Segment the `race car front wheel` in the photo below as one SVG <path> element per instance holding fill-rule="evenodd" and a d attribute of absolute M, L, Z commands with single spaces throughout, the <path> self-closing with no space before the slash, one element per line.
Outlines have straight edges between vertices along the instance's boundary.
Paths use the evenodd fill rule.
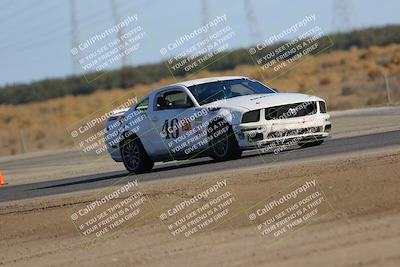
<path fill-rule="evenodd" d="M 211 124 L 208 130 L 209 143 L 210 155 L 214 160 L 218 161 L 222 161 L 239 158 L 243 152 L 239 149 L 238 144 L 232 129 L 230 125 L 224 121 L 221 120 Z"/>
<path fill-rule="evenodd" d="M 124 164 L 126 169 L 131 173 L 141 173 L 146 172 L 151 170 L 154 165 L 154 161 L 149 158 L 139 138 L 135 137 L 132 137 L 127 139 L 122 142 L 121 147 L 122 160 Z"/>

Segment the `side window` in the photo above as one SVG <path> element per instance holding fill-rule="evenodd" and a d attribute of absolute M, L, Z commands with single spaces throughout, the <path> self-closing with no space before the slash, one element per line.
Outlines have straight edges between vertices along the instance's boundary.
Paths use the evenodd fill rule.
<path fill-rule="evenodd" d="M 319 101 L 320 113 L 327 113 L 326 105 L 325 102 Z"/>
<path fill-rule="evenodd" d="M 172 109 L 178 109 L 189 108 L 193 106 L 193 103 L 190 98 L 185 92 L 181 91 L 169 91 L 158 95 L 156 104 L 157 106 L 157 110 Z"/>
<path fill-rule="evenodd" d="M 141 103 L 137 104 L 139 105 L 135 108 L 135 110 L 142 111 L 147 110 L 148 108 L 149 102 L 149 98 L 144 99 Z"/>

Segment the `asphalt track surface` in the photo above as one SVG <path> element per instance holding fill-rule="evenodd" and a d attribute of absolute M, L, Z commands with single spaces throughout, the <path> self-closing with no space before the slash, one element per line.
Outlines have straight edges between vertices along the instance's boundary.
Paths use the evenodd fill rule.
<path fill-rule="evenodd" d="M 261 155 L 257 152 L 253 151 L 245 153 L 242 158 L 235 160 L 223 162 L 215 162 L 208 158 L 204 158 L 185 161 L 168 163 L 156 166 L 151 173 L 144 174 L 133 176 L 124 171 L 119 171 L 52 181 L 41 182 L 19 185 L 0 187 L 0 202 L 27 199 L 36 197 L 47 196 L 93 189 L 100 189 L 114 185 L 123 184 L 130 180 L 137 178 L 139 182 L 156 181 L 183 176 L 206 174 L 212 172 L 217 172 L 230 171 L 243 168 L 269 166 L 267 165 L 276 162 L 286 162 L 296 160 L 303 160 L 328 156 L 345 153 L 366 151 L 370 149 L 385 148 L 400 145 L 400 131 L 394 131 L 390 132 L 337 139 L 328 139 L 321 146 L 301 149 L 288 150 L 277 154 L 270 153 Z M 10 167 L 16 166 L 23 164 L 33 164 L 33 161 L 40 161 L 50 165 L 55 164 L 57 155 L 49 158 L 38 158 L 26 160 L 22 160 L 18 162 L 4 162 Z M 74 153 L 65 153 L 62 157 L 71 157 L 70 160 L 80 161 L 80 158 Z"/>

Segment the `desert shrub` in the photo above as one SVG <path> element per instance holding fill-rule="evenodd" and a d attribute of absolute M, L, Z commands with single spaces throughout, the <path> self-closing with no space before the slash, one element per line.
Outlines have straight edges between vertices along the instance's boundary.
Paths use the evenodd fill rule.
<path fill-rule="evenodd" d="M 374 56 L 376 56 L 380 54 L 381 48 L 376 46 L 370 46 L 370 48 L 369 46 L 367 50 L 369 54 L 369 55 Z"/>
<path fill-rule="evenodd" d="M 368 52 L 362 52 L 364 53 L 360 53 L 359 58 L 361 60 L 365 60 L 369 58 L 369 56 Z"/>
<path fill-rule="evenodd" d="M 46 135 L 44 131 L 42 130 L 38 130 L 35 134 L 34 139 L 37 141 L 43 139 L 45 139 Z"/>
<path fill-rule="evenodd" d="M 319 83 L 321 85 L 327 85 L 331 83 L 331 79 L 329 77 L 325 77 L 321 79 Z"/>
<path fill-rule="evenodd" d="M 355 92 L 353 88 L 349 86 L 343 86 L 341 91 L 341 95 L 344 96 L 346 96 L 354 94 Z"/>
<path fill-rule="evenodd" d="M 393 64 L 400 65 L 400 52 L 397 52 L 393 54 L 390 60 L 391 63 Z"/>
<path fill-rule="evenodd" d="M 379 105 L 380 104 L 385 103 L 385 101 L 383 97 L 381 96 L 374 96 L 376 97 L 371 97 L 367 100 L 366 105 L 371 106 Z"/>
<path fill-rule="evenodd" d="M 381 71 L 377 68 L 372 68 L 374 69 L 370 69 L 368 72 L 368 76 L 370 80 L 375 80 L 380 77 L 382 77 L 382 75 Z"/>
<path fill-rule="evenodd" d="M 306 83 L 301 81 L 301 82 L 298 83 L 298 91 L 304 93 L 307 91 L 306 84 Z"/>

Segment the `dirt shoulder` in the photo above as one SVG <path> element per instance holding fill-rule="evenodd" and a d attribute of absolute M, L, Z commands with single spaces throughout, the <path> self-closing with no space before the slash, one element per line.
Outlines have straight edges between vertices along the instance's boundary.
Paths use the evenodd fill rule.
<path fill-rule="evenodd" d="M 20 266 L 29 265 L 54 266 L 80 265 L 91 266 L 118 264 L 124 266 L 250 266 L 322 266 L 398 266 L 400 262 L 400 197 L 398 193 L 400 186 L 400 151 L 382 152 L 367 155 L 345 156 L 333 159 L 264 168 L 253 170 L 190 178 L 183 178 L 143 184 L 141 189 L 152 203 L 154 210 L 141 220 L 130 224 L 109 236 L 92 243 L 78 232 L 70 217 L 73 211 L 109 192 L 90 192 L 7 203 L 0 205 L 0 251 L 0 264 Z M 254 226 L 250 224 L 244 211 L 273 194 L 284 193 L 293 182 L 309 178 L 316 179 L 333 210 L 297 231 L 287 233 L 283 239 L 262 239 Z M 158 217 L 157 211 L 170 207 L 175 200 L 188 200 L 216 181 L 226 181 L 242 205 L 231 207 L 238 215 L 210 230 L 188 238 L 174 238 Z"/>

